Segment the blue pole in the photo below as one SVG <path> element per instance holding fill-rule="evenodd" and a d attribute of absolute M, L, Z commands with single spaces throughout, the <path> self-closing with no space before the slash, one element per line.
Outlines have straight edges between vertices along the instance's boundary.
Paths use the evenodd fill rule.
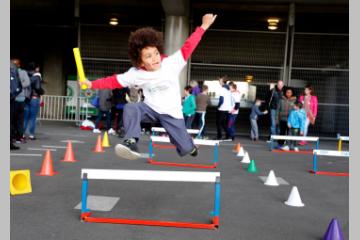
<path fill-rule="evenodd" d="M 220 213 L 220 177 L 218 177 L 216 178 L 215 187 L 215 194 L 214 205 L 214 209 L 213 216 L 215 217 L 219 217 Z"/>
<path fill-rule="evenodd" d="M 90 211 L 87 207 L 87 197 L 88 187 L 88 183 L 87 174 L 84 174 L 82 181 L 82 189 L 81 210 L 82 213 L 85 213 Z"/>
<path fill-rule="evenodd" d="M 315 153 L 313 156 L 313 170 L 315 174 L 317 171 L 317 156 Z"/>
<path fill-rule="evenodd" d="M 150 138 L 149 145 L 149 158 L 152 159 L 153 153 L 152 141 Z"/>
<path fill-rule="evenodd" d="M 273 140 L 274 139 L 270 138 L 270 151 L 274 150 L 273 149 Z"/>
<path fill-rule="evenodd" d="M 213 163 L 217 163 L 218 161 L 218 144 L 215 144 L 214 149 L 214 158 Z"/>
<path fill-rule="evenodd" d="M 316 143 L 316 149 L 319 149 L 319 139 Z"/>

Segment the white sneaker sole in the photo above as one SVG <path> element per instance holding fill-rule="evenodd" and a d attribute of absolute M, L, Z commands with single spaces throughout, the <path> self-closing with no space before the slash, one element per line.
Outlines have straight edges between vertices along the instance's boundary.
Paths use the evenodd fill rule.
<path fill-rule="evenodd" d="M 130 160 L 136 160 L 142 157 L 141 156 L 139 153 L 132 151 L 127 147 L 121 144 L 117 144 L 115 147 L 115 154 L 120 158 L 124 158 Z"/>

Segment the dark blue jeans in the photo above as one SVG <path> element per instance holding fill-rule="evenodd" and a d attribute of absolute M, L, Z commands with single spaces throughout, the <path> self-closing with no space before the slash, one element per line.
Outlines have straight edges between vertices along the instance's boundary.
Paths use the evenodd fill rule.
<path fill-rule="evenodd" d="M 95 125 L 96 128 L 99 128 L 99 124 L 103 116 L 105 116 L 106 120 L 106 130 L 109 130 L 111 127 L 111 113 L 110 109 L 109 111 L 102 111 L 98 109 L 98 114 Z"/>
<path fill-rule="evenodd" d="M 191 129 L 192 127 L 192 123 L 195 117 L 195 115 L 187 116 L 184 115 L 184 117 L 185 125 L 187 129 Z"/>
<path fill-rule="evenodd" d="M 237 114 L 229 114 L 228 125 L 228 134 L 230 138 L 234 138 L 235 136 L 235 124 L 237 116 Z"/>
<path fill-rule="evenodd" d="M 35 133 L 36 125 L 36 121 L 37 115 L 39 111 L 40 107 L 40 98 L 32 98 L 30 102 L 25 104 L 24 113 L 24 134 L 26 134 L 28 126 L 29 126 L 29 133 L 30 135 L 34 135 Z"/>

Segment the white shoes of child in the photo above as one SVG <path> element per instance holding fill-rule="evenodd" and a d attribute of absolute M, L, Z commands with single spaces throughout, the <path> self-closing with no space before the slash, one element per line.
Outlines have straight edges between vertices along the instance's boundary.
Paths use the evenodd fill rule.
<path fill-rule="evenodd" d="M 99 129 L 95 128 L 93 129 L 93 133 L 101 133 L 101 131 Z"/>
<path fill-rule="evenodd" d="M 294 147 L 294 151 L 297 152 L 299 152 L 299 148 L 298 147 Z"/>
<path fill-rule="evenodd" d="M 289 151 L 290 150 L 289 146 L 286 146 L 286 145 L 281 148 L 283 151 Z"/>
<path fill-rule="evenodd" d="M 113 129 L 111 128 L 108 130 L 108 134 L 116 135 L 116 131 Z"/>

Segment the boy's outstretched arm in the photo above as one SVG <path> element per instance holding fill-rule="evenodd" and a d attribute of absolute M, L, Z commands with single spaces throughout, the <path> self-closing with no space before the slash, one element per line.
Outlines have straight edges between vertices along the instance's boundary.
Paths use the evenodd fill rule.
<path fill-rule="evenodd" d="M 80 81 L 78 82 L 80 86 L 84 84 L 90 89 L 107 89 L 122 88 L 123 86 L 118 82 L 116 74 L 108 77 L 99 79 L 92 81 L 90 81 L 86 79 L 84 81 L 80 82 Z"/>
<path fill-rule="evenodd" d="M 185 61 L 187 61 L 190 56 L 197 46 L 201 39 L 201 38 L 206 30 L 212 25 L 215 20 L 217 16 L 218 15 L 210 14 L 205 14 L 202 19 L 202 24 L 201 26 L 196 28 L 196 29 L 186 41 L 182 47 L 181 50 L 183 56 Z"/>

